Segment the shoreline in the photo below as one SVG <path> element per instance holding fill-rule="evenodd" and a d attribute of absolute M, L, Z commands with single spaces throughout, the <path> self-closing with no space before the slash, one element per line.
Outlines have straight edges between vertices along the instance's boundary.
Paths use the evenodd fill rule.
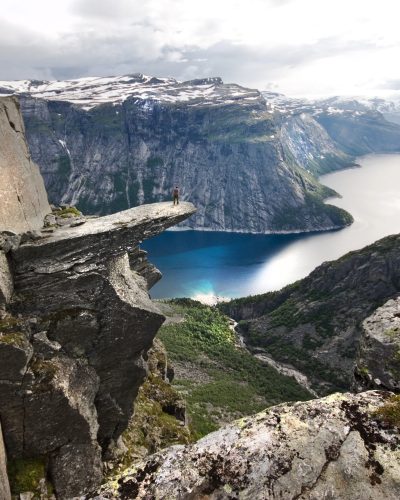
<path fill-rule="evenodd" d="M 348 224 L 346 225 L 341 225 L 331 226 L 327 228 L 321 229 L 297 230 L 266 231 L 264 232 L 237 230 L 226 229 L 224 230 L 205 227 L 196 227 L 196 228 L 185 226 L 175 227 L 167 229 L 165 232 L 178 232 L 191 231 L 221 233 L 231 233 L 235 234 L 268 236 L 269 235 L 282 235 L 305 234 L 316 233 L 321 234 L 332 231 L 342 230 L 352 224 Z M 333 198 L 341 198 L 336 196 Z"/>

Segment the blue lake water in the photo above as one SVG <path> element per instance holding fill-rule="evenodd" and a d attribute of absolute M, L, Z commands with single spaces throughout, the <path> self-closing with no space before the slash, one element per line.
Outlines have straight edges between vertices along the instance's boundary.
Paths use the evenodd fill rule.
<path fill-rule="evenodd" d="M 321 177 L 321 182 L 337 191 L 343 196 L 328 201 L 345 209 L 353 215 L 355 221 L 350 227 L 336 231 L 287 235 L 260 235 L 214 232 L 190 231 L 168 231 L 141 244 L 149 253 L 149 258 L 163 273 L 163 279 L 150 290 L 153 298 L 187 297 L 202 298 L 217 296 L 230 297 L 244 296 L 279 289 L 283 286 L 305 276 L 324 261 L 336 259 L 348 251 L 358 249 L 386 235 L 400 232 L 400 154 L 386 155 L 370 155 L 357 159 L 362 168 L 344 170 Z"/>

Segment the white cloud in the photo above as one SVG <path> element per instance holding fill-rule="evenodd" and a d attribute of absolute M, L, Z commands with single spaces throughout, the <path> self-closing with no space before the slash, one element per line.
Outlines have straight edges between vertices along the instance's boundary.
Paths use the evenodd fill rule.
<path fill-rule="evenodd" d="M 0 10 L 0 78 L 62 78 L 92 75 L 105 75 L 140 71 L 161 76 L 174 76 L 181 79 L 211 75 L 253 87 L 265 87 L 274 84 L 277 90 L 291 94 L 366 93 L 400 79 L 400 40 L 398 0 L 309 0 L 121 0 L 19 0 Z"/>

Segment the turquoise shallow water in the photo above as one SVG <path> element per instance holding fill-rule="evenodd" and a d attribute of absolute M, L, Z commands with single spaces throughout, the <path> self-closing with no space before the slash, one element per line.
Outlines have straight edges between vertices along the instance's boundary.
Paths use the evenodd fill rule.
<path fill-rule="evenodd" d="M 400 232 L 400 155 L 370 155 L 357 159 L 362 167 L 326 175 L 321 178 L 321 182 L 335 189 L 343 197 L 333 199 L 328 202 L 347 209 L 356 220 L 350 227 L 336 231 L 289 235 L 258 235 L 212 232 L 182 231 L 169 231 L 143 243 L 142 247 L 149 251 L 149 259 L 163 272 L 163 278 L 151 291 L 152 298 L 160 298 L 204 295 L 230 297 L 244 296 L 274 290 L 305 276 L 324 261 L 336 259 L 348 251 L 358 249 L 386 235 Z"/>

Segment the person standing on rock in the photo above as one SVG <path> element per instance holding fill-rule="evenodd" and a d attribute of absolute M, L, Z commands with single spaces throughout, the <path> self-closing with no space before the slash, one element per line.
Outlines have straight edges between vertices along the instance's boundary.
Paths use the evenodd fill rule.
<path fill-rule="evenodd" d="M 178 206 L 179 202 L 179 190 L 178 186 L 176 186 L 173 191 L 173 205 L 177 204 Z"/>

